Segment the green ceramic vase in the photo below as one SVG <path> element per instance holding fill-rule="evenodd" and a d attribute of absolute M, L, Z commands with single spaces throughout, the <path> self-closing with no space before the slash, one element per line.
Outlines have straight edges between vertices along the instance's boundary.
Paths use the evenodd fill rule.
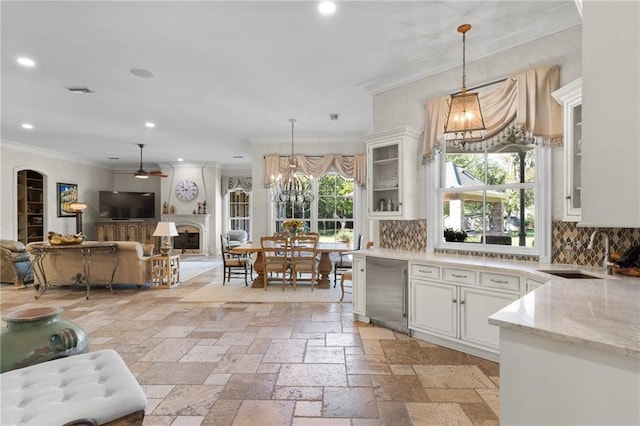
<path fill-rule="evenodd" d="M 63 308 L 47 307 L 39 307 L 12 312 L 3 318 L 7 325 L 0 334 L 0 364 L 1 372 L 12 370 L 62 357 L 89 352 L 89 342 L 87 334 L 79 325 L 72 321 L 60 318 Z"/>

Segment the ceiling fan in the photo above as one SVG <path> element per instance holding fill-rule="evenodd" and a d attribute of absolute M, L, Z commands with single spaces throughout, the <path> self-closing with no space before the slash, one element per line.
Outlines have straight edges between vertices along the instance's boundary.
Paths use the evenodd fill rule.
<path fill-rule="evenodd" d="M 143 167 L 142 152 L 145 145 L 143 144 L 138 144 L 140 151 L 140 162 L 139 169 L 133 174 L 135 178 L 146 179 L 150 177 L 150 176 L 155 177 L 165 177 L 169 176 L 159 171 L 145 171 Z"/>

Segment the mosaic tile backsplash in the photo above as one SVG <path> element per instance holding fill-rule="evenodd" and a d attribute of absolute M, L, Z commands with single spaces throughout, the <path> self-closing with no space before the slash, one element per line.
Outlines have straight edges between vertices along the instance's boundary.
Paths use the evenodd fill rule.
<path fill-rule="evenodd" d="M 640 245 L 640 228 L 603 228 L 577 227 L 575 222 L 552 221 L 552 263 L 571 264 L 586 266 L 601 265 L 604 249 L 599 237 L 593 250 L 588 250 L 587 247 L 591 233 L 598 228 L 608 232 L 611 238 L 611 252 L 623 252 L 635 245 Z M 412 220 L 408 221 L 380 221 L 379 232 L 380 247 L 387 248 L 417 251 L 426 251 L 426 237 L 427 225 L 426 220 Z M 470 251 L 438 250 L 439 253 L 444 253 L 502 259 L 515 259 L 523 261 L 538 261 L 537 256 L 520 256 L 504 254 L 486 253 Z"/>

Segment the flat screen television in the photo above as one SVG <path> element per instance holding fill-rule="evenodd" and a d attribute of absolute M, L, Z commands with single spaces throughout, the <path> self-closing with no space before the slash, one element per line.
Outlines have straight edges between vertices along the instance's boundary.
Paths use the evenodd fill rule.
<path fill-rule="evenodd" d="M 112 191 L 99 191 L 99 216 L 103 219 L 121 220 L 138 219 L 148 219 L 155 218 L 155 193 L 151 192 L 134 192 Z"/>

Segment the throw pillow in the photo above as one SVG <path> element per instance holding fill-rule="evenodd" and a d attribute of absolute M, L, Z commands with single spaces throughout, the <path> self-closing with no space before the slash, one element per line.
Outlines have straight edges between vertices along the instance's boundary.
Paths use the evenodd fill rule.
<path fill-rule="evenodd" d="M 154 244 L 142 244 L 143 254 L 145 256 L 149 256 L 153 255 Z"/>

